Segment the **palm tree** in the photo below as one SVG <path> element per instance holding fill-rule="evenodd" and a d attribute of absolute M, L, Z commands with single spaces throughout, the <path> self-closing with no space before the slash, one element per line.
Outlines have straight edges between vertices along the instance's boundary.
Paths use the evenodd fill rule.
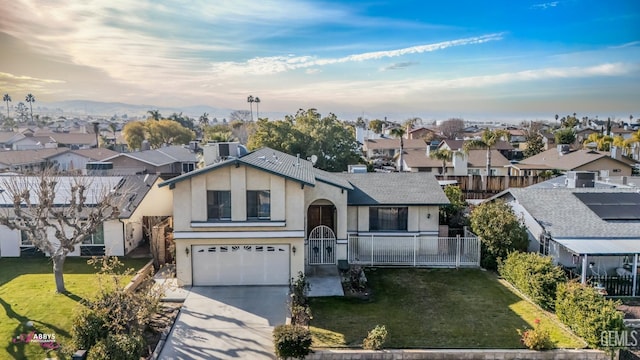
<path fill-rule="evenodd" d="M 33 116 L 32 103 L 36 101 L 34 96 L 30 93 L 25 97 L 25 101 L 27 101 L 30 105 L 30 112 L 31 120 L 33 123 Z"/>
<path fill-rule="evenodd" d="M 583 147 L 587 147 L 588 144 L 592 143 L 596 143 L 596 149 L 600 151 L 609 151 L 610 145 L 614 139 L 608 135 L 604 135 L 600 133 L 591 133 L 583 143 Z"/>
<path fill-rule="evenodd" d="M 429 156 L 434 159 L 441 160 L 442 162 L 442 170 L 441 174 L 444 176 L 446 173 L 446 164 L 447 162 L 451 162 L 455 153 L 454 151 L 447 149 L 440 149 L 430 152 Z"/>
<path fill-rule="evenodd" d="M 251 117 L 251 121 L 253 121 L 253 113 L 252 106 L 255 101 L 254 97 L 251 95 L 250 94 L 247 98 L 247 101 L 250 105 Z"/>
<path fill-rule="evenodd" d="M 640 148 L 640 130 L 635 131 L 637 132 L 632 133 L 630 137 L 625 140 L 625 143 L 630 147 L 634 145 L 634 151 L 632 155 L 637 161 L 637 158 L 634 154 L 638 155 L 637 148 Z"/>
<path fill-rule="evenodd" d="M 470 140 L 464 143 L 463 148 L 464 151 L 467 152 L 471 149 L 480 148 L 486 149 L 486 172 L 487 176 L 485 179 L 485 183 L 484 185 L 486 190 L 488 183 L 488 178 L 491 174 L 491 151 L 495 146 L 502 138 L 509 139 L 510 135 L 508 131 L 501 129 L 494 130 L 486 129 L 482 134 L 480 139 Z"/>
<path fill-rule="evenodd" d="M 155 109 L 157 110 L 148 110 L 147 113 L 149 113 L 151 118 L 152 118 L 157 121 L 159 121 L 161 119 L 161 115 L 159 111 L 159 110 Z"/>
<path fill-rule="evenodd" d="M 8 93 L 3 95 L 3 100 L 6 104 L 7 110 L 7 118 L 9 118 L 9 102 L 13 101 Z"/>
<path fill-rule="evenodd" d="M 254 100 L 254 101 L 256 104 L 256 117 L 259 121 L 260 120 L 259 115 L 259 104 L 261 101 L 259 97 L 255 97 Z"/>
<path fill-rule="evenodd" d="M 208 119 L 209 114 L 205 112 L 200 116 L 198 122 L 201 129 L 202 129 L 209 124 L 209 117 Z"/>
<path fill-rule="evenodd" d="M 400 162 L 399 171 L 402 172 L 403 170 L 403 159 L 404 147 L 404 143 L 403 139 L 406 132 L 406 129 L 403 127 L 396 127 L 390 131 L 390 135 L 400 139 L 400 147 L 399 164 Z"/>

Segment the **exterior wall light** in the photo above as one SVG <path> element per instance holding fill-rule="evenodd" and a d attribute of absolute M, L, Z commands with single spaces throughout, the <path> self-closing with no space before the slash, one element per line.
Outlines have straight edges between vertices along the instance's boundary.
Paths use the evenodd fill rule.
<path fill-rule="evenodd" d="M 186 248 L 185 246 L 185 251 L 187 258 L 189 255 L 190 251 L 188 246 Z"/>

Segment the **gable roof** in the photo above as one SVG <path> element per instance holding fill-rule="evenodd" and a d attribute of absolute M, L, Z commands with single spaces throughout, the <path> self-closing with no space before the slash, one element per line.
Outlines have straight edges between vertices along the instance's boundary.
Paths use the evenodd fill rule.
<path fill-rule="evenodd" d="M 35 164 L 36 163 L 43 162 L 49 158 L 69 151 L 69 148 L 56 148 L 48 149 L 25 150 L 20 150 L 0 151 L 0 164 L 9 165 Z"/>
<path fill-rule="evenodd" d="M 564 188 L 553 189 L 545 188 L 511 188 L 495 196 L 494 198 L 504 197 L 510 195 L 514 198 L 518 205 L 524 208 L 540 224 L 549 232 L 554 239 L 588 239 L 592 240 L 603 239 L 629 239 L 640 240 L 640 221 L 631 221 L 619 222 L 603 220 L 577 197 L 573 193 L 635 193 L 635 189 L 625 189 L 579 188 L 574 189 Z"/>
<path fill-rule="evenodd" d="M 469 140 L 460 140 L 444 139 L 438 146 L 438 148 L 442 148 L 445 144 L 450 150 L 456 150 L 463 149 L 464 143 Z M 496 144 L 492 149 L 501 150 L 514 150 L 514 147 L 510 143 L 506 141 L 500 140 Z"/>
<path fill-rule="evenodd" d="M 96 161 L 100 161 L 105 159 L 120 154 L 117 152 L 109 149 L 103 148 L 91 148 L 87 149 L 82 149 L 72 150 L 71 152 L 90 159 Z"/>
<path fill-rule="evenodd" d="M 195 154 L 188 149 L 178 145 L 173 145 L 164 148 L 147 150 L 129 153 L 115 153 L 115 155 L 102 159 L 105 161 L 111 160 L 117 157 L 122 156 L 128 157 L 154 166 L 162 166 L 178 162 L 197 162 L 197 158 Z"/>
<path fill-rule="evenodd" d="M 595 151 L 582 149 L 573 151 L 566 154 L 560 154 L 556 148 L 552 148 L 550 149 L 538 154 L 520 161 L 521 164 L 536 165 L 545 165 L 552 168 L 564 170 L 572 170 L 593 162 L 602 158 L 607 158 L 616 161 L 625 166 L 630 167 L 631 165 L 619 160 L 609 157 L 606 153 L 602 153 Z"/>
<path fill-rule="evenodd" d="M 227 160 L 209 165 L 205 167 L 179 176 L 163 182 L 158 186 L 174 186 L 174 184 L 200 174 L 231 165 L 243 165 L 248 166 L 301 183 L 305 185 L 315 186 L 316 180 L 331 184 L 346 189 L 351 189 L 352 187 L 349 183 L 335 174 L 314 168 L 310 161 L 269 148 L 265 147 L 249 153 L 239 158 L 231 158 Z"/>
<path fill-rule="evenodd" d="M 431 157 L 426 155 L 425 150 L 420 149 L 410 149 L 404 151 L 403 159 L 406 165 L 411 168 L 442 168 L 442 161 Z M 451 162 L 447 161 L 446 163 L 446 167 L 452 167 Z"/>
<path fill-rule="evenodd" d="M 468 157 L 468 167 L 472 167 L 476 168 L 479 167 L 483 168 L 486 167 L 487 157 L 487 153 L 485 149 L 481 150 L 469 150 L 467 155 Z M 499 150 L 491 149 L 491 165 L 493 168 L 498 167 L 503 167 L 511 164 L 510 163 L 509 160 L 502 155 Z"/>
<path fill-rule="evenodd" d="M 354 189 L 348 193 L 347 205 L 358 205 L 362 206 L 371 205 L 442 205 L 450 203 L 434 175 L 419 173 L 405 173 L 341 173 L 340 176 L 347 180 L 352 184 Z"/>
<path fill-rule="evenodd" d="M 37 132 L 34 136 L 46 136 L 50 137 L 60 144 L 81 145 L 85 145 L 96 146 L 96 138 L 94 134 L 76 133 L 65 133 L 49 132 L 51 133 L 43 132 Z"/>

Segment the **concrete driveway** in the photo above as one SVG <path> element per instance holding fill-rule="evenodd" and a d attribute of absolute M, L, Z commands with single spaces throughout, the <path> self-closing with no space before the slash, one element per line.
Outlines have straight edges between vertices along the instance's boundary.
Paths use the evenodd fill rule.
<path fill-rule="evenodd" d="M 159 359 L 275 359 L 272 337 L 273 326 L 285 323 L 287 312 L 287 304 L 288 286 L 230 286 L 228 287 L 193 287 L 190 292 L 160 354 Z"/>

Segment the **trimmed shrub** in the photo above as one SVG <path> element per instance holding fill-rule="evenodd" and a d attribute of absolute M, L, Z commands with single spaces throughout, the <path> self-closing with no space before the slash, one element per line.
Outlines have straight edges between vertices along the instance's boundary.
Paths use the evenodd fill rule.
<path fill-rule="evenodd" d="M 604 345 L 600 343 L 601 335 L 604 331 L 621 331 L 625 329 L 623 321 L 624 314 L 616 309 L 621 304 L 620 302 L 606 299 L 593 288 L 576 282 L 558 284 L 557 290 L 555 310 L 559 320 L 573 330 L 576 334 L 584 339 L 591 348 L 600 348 Z"/>
<path fill-rule="evenodd" d="M 521 336 L 521 341 L 528 349 L 533 350 L 545 350 L 552 349 L 556 346 L 552 341 L 548 330 L 540 325 L 540 319 L 535 319 L 535 325 L 533 329 L 527 329 L 523 331 L 518 331 Z"/>
<path fill-rule="evenodd" d="M 114 334 L 110 334 L 107 338 L 99 341 L 89 351 L 87 359 L 90 360 L 101 360 L 105 359 L 116 360 L 139 360 L 144 348 L 144 339 L 138 335 Z"/>
<path fill-rule="evenodd" d="M 363 348 L 369 350 L 381 350 L 383 347 L 387 337 L 388 333 L 386 327 L 383 325 L 376 325 L 368 334 L 366 338 L 363 341 Z"/>
<path fill-rule="evenodd" d="M 501 276 L 519 290 L 526 295 L 535 303 L 548 310 L 553 310 L 555 305 L 556 289 L 558 284 L 565 281 L 565 275 L 561 268 L 553 264 L 551 257 L 540 255 L 536 253 L 531 253 L 513 252 L 507 256 L 505 260 L 500 262 L 498 266 L 498 270 Z"/>
<path fill-rule="evenodd" d="M 274 344 L 276 356 L 279 358 L 289 358 L 304 359 L 311 351 L 310 349 L 312 341 L 311 333 L 309 329 L 303 326 L 295 325 L 279 325 L 274 328 L 273 335 Z"/>
<path fill-rule="evenodd" d="M 80 349 L 89 349 L 101 339 L 107 338 L 108 333 L 108 329 L 105 322 L 105 316 L 97 311 L 90 310 L 83 307 L 81 311 L 73 318 L 71 333 L 74 345 Z"/>

